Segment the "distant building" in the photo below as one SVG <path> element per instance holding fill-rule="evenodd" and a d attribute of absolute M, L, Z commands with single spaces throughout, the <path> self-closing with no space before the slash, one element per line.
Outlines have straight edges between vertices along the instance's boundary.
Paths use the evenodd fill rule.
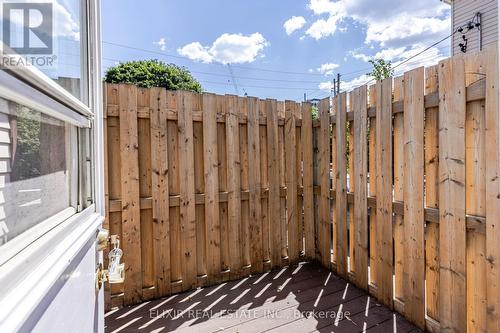
<path fill-rule="evenodd" d="M 462 30 L 453 35 L 452 40 L 451 51 L 453 55 L 465 52 L 471 52 L 480 50 L 488 45 L 498 43 L 498 0 L 441 0 L 444 2 L 451 5 L 452 19 L 452 31 L 462 28 Z M 472 25 L 467 27 L 469 21 Z"/>

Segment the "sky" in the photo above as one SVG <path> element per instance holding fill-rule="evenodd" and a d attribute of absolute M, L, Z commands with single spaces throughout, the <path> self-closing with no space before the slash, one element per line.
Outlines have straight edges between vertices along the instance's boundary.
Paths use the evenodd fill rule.
<path fill-rule="evenodd" d="M 144 59 L 156 59 L 186 67 L 201 84 L 205 91 L 221 94 L 236 94 L 283 100 L 303 100 L 305 93 L 308 99 L 329 97 L 332 78 L 341 73 L 341 90 L 346 92 L 371 80 L 366 74 L 371 70 L 370 59 L 381 58 L 392 62 L 398 75 L 412 68 L 434 64 L 450 55 L 450 38 L 399 66 L 402 61 L 417 54 L 433 43 L 451 34 L 450 7 L 438 0 L 405 1 L 401 0 L 245 0 L 104 0 L 102 6 L 103 70 L 124 61 Z"/>

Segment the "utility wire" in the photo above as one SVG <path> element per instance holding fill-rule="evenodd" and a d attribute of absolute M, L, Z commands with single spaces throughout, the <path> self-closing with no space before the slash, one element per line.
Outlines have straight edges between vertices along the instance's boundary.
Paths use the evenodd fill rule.
<path fill-rule="evenodd" d="M 260 81 L 281 82 L 303 83 L 309 83 L 318 84 L 322 82 L 322 81 L 297 80 L 273 79 L 262 78 L 252 77 L 240 76 L 236 76 L 234 77 L 239 79 L 254 80 Z M 225 77 L 231 78 L 231 75 L 227 74 L 223 74 L 207 72 L 202 71 L 190 70 L 191 73 L 214 76 Z M 115 59 L 111 58 L 104 57 L 102 58 L 109 61 L 118 62 L 122 62 L 122 60 Z"/>
<path fill-rule="evenodd" d="M 163 52 L 145 49 L 131 46 L 107 41 L 103 41 L 102 43 L 119 47 L 155 54 L 162 55 L 162 56 L 191 61 L 194 61 L 188 57 L 182 56 L 174 55 Z M 315 73 L 301 72 L 297 72 L 278 70 L 274 70 L 255 67 L 251 67 L 238 65 L 231 65 L 235 68 L 245 69 L 266 72 L 287 74 L 298 75 L 321 76 L 322 78 L 325 74 Z M 220 65 L 217 63 L 210 63 L 210 65 Z"/>
<path fill-rule="evenodd" d="M 280 86 L 282 87 L 271 86 L 267 86 L 247 85 L 239 84 L 239 86 L 240 86 L 248 88 L 253 88 L 272 89 L 293 90 L 299 90 L 306 91 L 304 90 L 311 91 L 318 91 L 322 89 L 317 88 L 294 87 L 286 87 Z M 230 82 L 222 82 L 210 81 L 200 80 L 200 82 L 209 84 L 222 85 L 231 86 L 234 85 Z"/>
<path fill-rule="evenodd" d="M 453 36 L 458 32 L 463 30 L 464 27 L 468 27 L 474 22 L 476 15 L 474 15 L 468 22 L 458 27 L 449 35 L 434 43 L 418 53 L 404 60 L 394 67 L 391 69 L 393 70 L 408 62 L 410 60 L 416 57 L 417 57 L 427 51 Z M 365 85 L 375 80 L 375 78 L 372 78 L 371 80 L 365 83 Z M 471 30 L 471 28 L 470 27 L 467 31 L 467 32 Z"/>

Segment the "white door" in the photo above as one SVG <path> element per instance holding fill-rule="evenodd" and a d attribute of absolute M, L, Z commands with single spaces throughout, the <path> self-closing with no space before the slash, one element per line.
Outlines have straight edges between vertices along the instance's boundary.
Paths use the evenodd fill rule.
<path fill-rule="evenodd" d="M 26 0 L 0 0 L 3 28 L 1 48 L 2 60 L 8 59 L 7 68 L 0 70 L 0 310 L 0 332 L 102 332 L 104 328 L 103 288 L 96 284 L 96 272 L 102 264 L 102 254 L 97 247 L 97 235 L 102 226 L 104 211 L 103 169 L 102 108 L 100 62 L 100 5 L 98 0 L 46 0 L 42 2 Z M 42 48 L 43 52 L 33 51 Z"/>

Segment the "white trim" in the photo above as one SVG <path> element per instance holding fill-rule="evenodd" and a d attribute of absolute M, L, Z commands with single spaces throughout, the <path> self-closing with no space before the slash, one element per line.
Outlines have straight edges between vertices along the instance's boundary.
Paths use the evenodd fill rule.
<path fill-rule="evenodd" d="M 96 208 L 92 206 L 83 212 L 74 216 L 64 223 L 60 224 L 35 242 L 8 262 L 8 266 L 6 275 L 0 275 L 0 286 L 4 286 L 8 283 L 13 285 L 0 293 L 0 328 L 1 332 L 14 332 L 24 325 L 32 313 L 52 287 L 70 265 L 77 255 L 90 240 L 94 241 L 98 230 L 104 218 L 92 211 Z M 23 265 L 36 264 L 36 267 L 31 267 L 27 271 Z"/>
<path fill-rule="evenodd" d="M 76 213 L 75 208 L 69 207 L 41 222 L 11 240 L 2 246 L 0 254 L 0 275 L 2 271 L 1 267 L 16 255 L 43 235 Z"/>
<path fill-rule="evenodd" d="M 83 115 L 92 116 L 93 114 L 90 108 L 69 92 L 51 79 L 34 66 L 19 66 L 14 70 L 8 69 L 9 73 L 27 82 L 32 86 L 38 89 L 53 98 L 66 105 L 66 106 Z M 19 59 L 20 55 L 18 55 L 2 51 L 8 48 L 4 43 L 0 41 L 0 55 L 3 57 L 7 57 L 15 59 Z"/>
<path fill-rule="evenodd" d="M 95 114 L 94 123 L 93 161 L 94 189 L 93 193 L 97 212 L 104 216 L 105 214 L 105 199 L 104 194 L 105 190 L 104 181 L 104 129 L 103 90 L 101 76 L 101 27 L 100 4 L 100 0 L 90 1 L 88 20 L 89 18 L 89 41 L 95 46 L 90 49 L 89 60 L 94 63 L 90 66 L 89 80 L 91 88 L 90 93 L 91 96 L 90 101 Z"/>
<path fill-rule="evenodd" d="M 43 93 L 35 89 L 4 71 L 0 70 L 0 96 L 8 100 L 10 100 L 44 113 L 64 121 L 80 127 L 90 127 L 89 120 L 87 117 L 73 111 L 62 104 L 48 97 Z"/>

